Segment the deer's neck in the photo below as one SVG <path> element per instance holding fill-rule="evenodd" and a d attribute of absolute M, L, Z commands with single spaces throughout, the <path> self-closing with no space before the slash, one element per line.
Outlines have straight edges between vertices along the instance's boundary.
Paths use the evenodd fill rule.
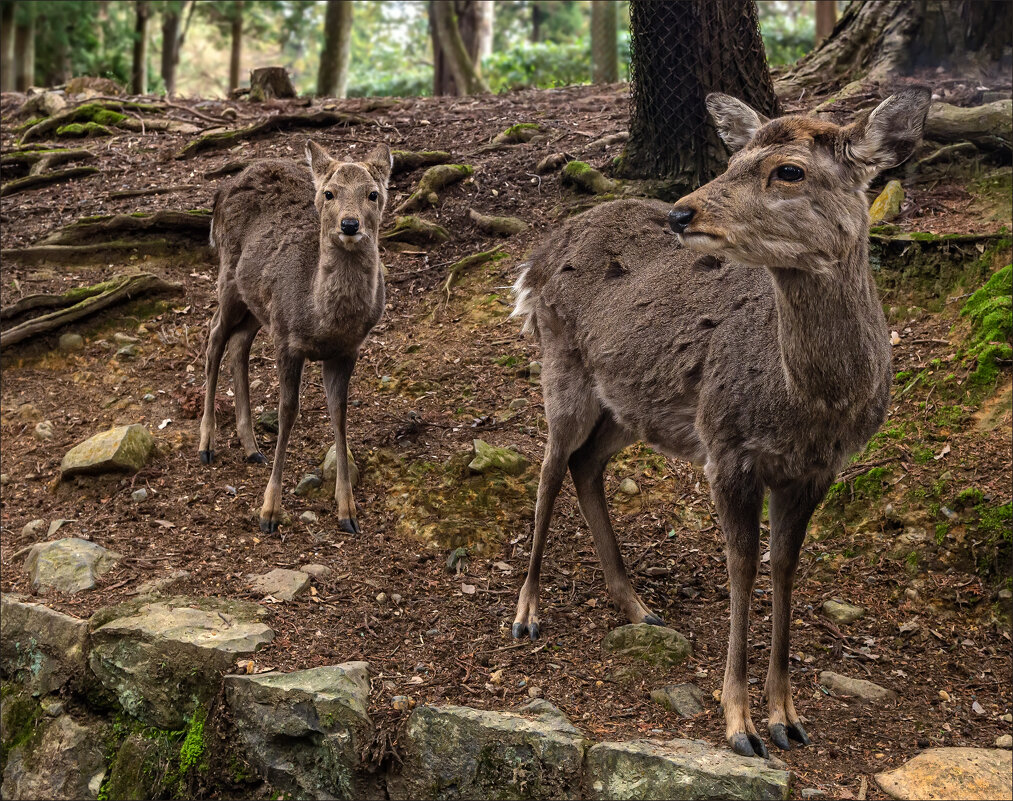
<path fill-rule="evenodd" d="M 362 313 L 366 308 L 355 308 L 370 306 L 376 297 L 381 277 L 379 253 L 376 247 L 350 251 L 331 245 L 326 246 L 322 243 L 318 265 L 314 279 L 313 299 L 318 313 L 326 315 L 333 313 Z"/>
<path fill-rule="evenodd" d="M 860 237 L 848 255 L 824 274 L 791 269 L 772 269 L 778 318 L 778 337 L 783 367 L 789 387 L 794 393 L 824 401 L 829 408 L 843 408 L 875 391 L 890 355 L 884 315 L 868 266 L 867 237 Z"/>

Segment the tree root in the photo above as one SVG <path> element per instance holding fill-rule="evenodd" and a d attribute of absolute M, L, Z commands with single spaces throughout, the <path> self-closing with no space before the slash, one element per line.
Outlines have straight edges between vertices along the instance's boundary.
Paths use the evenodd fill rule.
<path fill-rule="evenodd" d="M 393 161 L 392 174 L 398 174 L 416 169 L 420 167 L 445 164 L 451 161 L 452 156 L 449 152 L 441 151 L 415 151 L 393 150 L 392 155 Z"/>
<path fill-rule="evenodd" d="M 136 112 L 142 110 L 158 113 L 162 111 L 163 107 L 150 104 L 101 101 L 90 101 L 61 112 L 37 122 L 26 129 L 21 138 L 21 144 L 42 139 L 54 133 L 59 133 L 60 129 L 78 131 L 73 126 L 80 126 L 80 131 L 92 130 L 89 124 L 105 128 L 116 127 L 130 128 L 137 123 L 121 111 L 115 110 L 111 106 Z"/>
<path fill-rule="evenodd" d="M 203 176 L 206 179 L 215 179 L 235 174 L 240 172 L 253 163 L 253 160 L 240 159 L 226 162 L 225 164 L 218 168 L 205 172 Z"/>
<path fill-rule="evenodd" d="M 448 240 L 451 236 L 446 229 L 440 226 L 413 215 L 397 217 L 393 228 L 381 234 L 380 240 L 386 244 L 407 244 L 420 246 L 437 245 Z"/>
<path fill-rule="evenodd" d="M 496 248 L 470 255 L 456 262 L 450 267 L 444 289 L 449 296 L 452 287 L 463 275 L 466 271 L 500 259 L 506 257 L 506 253 L 502 251 L 502 246 L 497 246 Z"/>
<path fill-rule="evenodd" d="M 180 293 L 183 287 L 177 283 L 168 282 L 150 273 L 138 273 L 130 275 L 122 275 L 98 285 L 74 290 L 45 302 L 51 305 L 68 306 L 6 329 L 0 332 L 0 348 L 4 348 L 34 337 L 51 332 L 69 323 L 93 314 L 112 305 L 132 299 L 141 295 L 167 292 Z M 0 319 L 12 316 L 15 306 L 0 313 Z M 35 301 L 38 305 L 34 308 L 42 308 L 45 304 L 41 301 Z"/>
<path fill-rule="evenodd" d="M 161 210 L 151 214 L 123 214 L 88 217 L 54 231 L 40 241 L 38 245 L 75 245 L 95 243 L 105 243 L 126 236 L 168 235 L 190 243 L 206 244 L 209 238 L 211 214 L 205 210 L 180 211 L 176 210 Z"/>
<path fill-rule="evenodd" d="M 258 139 L 269 135 L 274 132 L 304 127 L 319 128 L 337 125 L 351 125 L 369 123 L 368 118 L 355 114 L 331 111 L 317 111 L 309 114 L 282 114 L 271 116 L 249 126 L 227 131 L 213 131 L 202 135 L 190 142 L 177 154 L 177 158 L 188 158 L 205 151 L 229 148 L 240 142 Z"/>
<path fill-rule="evenodd" d="M 557 171 L 569 161 L 573 161 L 573 157 L 561 152 L 557 152 L 546 156 L 538 162 L 535 169 L 536 173 L 543 174 Z"/>
<path fill-rule="evenodd" d="M 592 168 L 584 162 L 578 161 L 570 161 L 564 168 L 561 175 L 561 183 L 565 186 L 569 186 L 591 194 L 602 194 L 612 192 L 617 189 L 617 184 L 604 176 L 601 172 Z"/>
<path fill-rule="evenodd" d="M 493 138 L 492 144 L 496 145 L 528 143 L 544 131 L 542 126 L 536 123 L 518 123 L 508 128 Z"/>
<path fill-rule="evenodd" d="M 27 168 L 27 175 L 37 175 L 49 172 L 54 168 L 68 162 L 86 160 L 93 158 L 95 154 L 90 151 L 82 149 L 49 149 L 35 146 L 5 154 L 0 158 L 0 165 L 17 169 Z"/>
<path fill-rule="evenodd" d="M 923 135 L 926 139 L 943 142 L 954 142 L 969 141 L 981 148 L 992 150 L 1007 150 L 1013 146 L 1013 100 L 1008 99 L 970 108 L 963 108 L 940 102 L 931 104 Z"/>
<path fill-rule="evenodd" d="M 470 165 L 450 164 L 440 164 L 427 169 L 421 178 L 416 191 L 406 199 L 396 211 L 399 214 L 418 210 L 427 206 L 435 206 L 439 200 L 438 192 L 448 186 L 460 181 L 473 174 L 474 170 Z"/>
<path fill-rule="evenodd" d="M 4 197 L 38 187 L 66 181 L 75 178 L 96 174 L 100 171 L 96 167 L 80 166 L 41 174 L 31 174 L 25 177 L 14 179 L 0 186 L 0 197 Z"/>
<path fill-rule="evenodd" d="M 118 191 L 109 193 L 108 197 L 112 199 L 119 199 L 139 197 L 174 193 L 190 189 L 199 188 L 195 185 L 180 185 L 174 186 L 155 187 L 144 189 Z"/>
<path fill-rule="evenodd" d="M 469 217 L 480 230 L 487 233 L 508 236 L 527 230 L 528 224 L 519 218 L 508 216 L 490 216 L 484 215 L 470 208 Z"/>

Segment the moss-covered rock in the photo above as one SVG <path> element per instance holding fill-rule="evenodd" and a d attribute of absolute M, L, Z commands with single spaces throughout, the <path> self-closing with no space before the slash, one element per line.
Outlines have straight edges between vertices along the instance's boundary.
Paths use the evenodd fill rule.
<path fill-rule="evenodd" d="M 869 212 L 869 219 L 870 225 L 878 225 L 891 220 L 900 213 L 905 194 L 900 182 L 896 180 L 890 180 L 871 205 Z"/>
<path fill-rule="evenodd" d="M 492 471 L 501 471 L 511 475 L 519 475 L 528 467 L 528 461 L 518 452 L 514 448 L 494 446 L 480 439 L 474 439 L 473 444 L 473 457 L 467 467 L 473 473 L 480 474 Z"/>
<path fill-rule="evenodd" d="M 641 623 L 624 625 L 610 631 L 603 641 L 603 648 L 614 653 L 625 655 L 661 667 L 671 667 L 679 664 L 692 654 L 691 645 L 681 633 L 666 627 Z"/>
<path fill-rule="evenodd" d="M 40 592 L 51 590 L 72 594 L 94 588 L 98 577 L 109 571 L 121 557 L 118 553 L 109 550 L 93 542 L 76 538 L 65 538 L 54 541 L 34 544 L 25 559 L 25 568 L 34 590 Z"/>
<path fill-rule="evenodd" d="M 999 372 L 999 362 L 1009 363 L 1013 355 L 1013 265 L 1007 265 L 994 273 L 985 284 L 968 298 L 961 310 L 961 315 L 971 322 L 971 331 L 965 347 L 967 356 L 976 360 L 976 365 L 971 377 L 972 382 L 981 385 L 993 385 Z"/>
<path fill-rule="evenodd" d="M 80 474 L 97 474 L 113 472 L 137 472 L 145 465 L 154 447 L 154 440 L 144 425 L 135 424 L 126 426 L 120 426 L 95 435 L 72 448 L 64 457 L 61 464 L 61 477 L 65 479 Z"/>
<path fill-rule="evenodd" d="M 565 186 L 571 187 L 583 192 L 594 194 L 602 194 L 613 192 L 617 189 L 617 184 L 604 176 L 603 174 L 586 163 L 581 161 L 570 161 L 563 169 L 561 175 L 561 183 Z"/>
<path fill-rule="evenodd" d="M 71 123 L 57 128 L 56 133 L 57 136 L 67 138 L 79 138 L 111 136 L 114 133 L 107 127 L 98 123 L 92 122 L 84 123 Z"/>
<path fill-rule="evenodd" d="M 111 766 L 108 779 L 104 786 L 103 797 L 117 801 L 141 801 L 169 796 L 173 789 L 170 779 L 178 764 L 179 747 L 166 733 L 156 730 L 147 730 L 142 733 L 132 733 L 125 738 L 116 753 Z"/>
<path fill-rule="evenodd" d="M 536 123 L 518 123 L 509 127 L 499 134 L 494 137 L 493 144 L 516 144 L 529 142 L 535 137 L 543 131 L 542 126 Z"/>
<path fill-rule="evenodd" d="M 38 603 L 33 603 L 14 595 L 4 594 L 0 600 L 0 670 L 4 675 L 12 678 L 34 695 L 38 696 L 57 691 L 69 683 L 79 684 L 87 674 L 87 647 L 88 625 L 86 621 L 58 612 Z"/>

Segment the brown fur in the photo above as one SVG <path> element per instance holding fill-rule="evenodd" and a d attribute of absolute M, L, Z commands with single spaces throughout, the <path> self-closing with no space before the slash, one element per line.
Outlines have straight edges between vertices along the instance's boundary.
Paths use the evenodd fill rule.
<path fill-rule="evenodd" d="M 513 635 L 538 637 L 538 575 L 552 507 L 568 466 L 601 560 L 610 596 L 632 622 L 661 623 L 639 599 L 626 575 L 605 504 L 602 475 L 610 456 L 629 443 L 643 439 L 666 454 L 704 464 L 726 540 L 731 592 L 731 629 L 723 695 L 728 740 L 740 754 L 766 754 L 748 712 L 746 641 L 749 602 L 758 562 L 760 513 L 765 492 L 770 491 L 771 567 L 774 586 L 773 644 L 766 686 L 771 736 L 780 747 L 789 747 L 788 738 L 809 742 L 792 704 L 787 666 L 791 587 L 808 520 L 846 459 L 867 441 L 885 418 L 891 380 L 890 349 L 884 316 L 868 266 L 866 184 L 879 168 L 906 159 L 920 135 L 930 94 L 916 89 L 887 99 L 868 119 L 843 128 L 801 115 L 768 121 L 732 97 L 710 95 L 708 105 L 726 142 L 738 148 L 724 174 L 678 202 L 668 217 L 660 204 L 630 199 L 604 204 L 574 218 L 537 250 L 518 282 L 518 309 L 544 350 L 542 381 L 549 432 L 536 506 L 531 562 L 518 604 Z M 804 169 L 803 181 L 780 179 L 782 165 Z M 678 238 L 666 223 L 679 230 L 690 211 L 693 219 Z"/>
<path fill-rule="evenodd" d="M 381 145 L 362 162 L 335 161 L 314 142 L 306 144 L 310 169 L 290 161 L 268 160 L 254 163 L 216 193 L 211 239 L 221 258 L 218 285 L 219 307 L 212 318 L 207 350 L 207 387 L 199 453 L 206 464 L 212 462 L 215 428 L 214 395 L 225 345 L 231 340 L 238 432 L 249 461 L 262 462 L 250 418 L 248 359 L 253 338 L 262 326 L 270 331 L 275 344 L 279 377 L 279 429 L 274 463 L 261 512 L 261 528 L 273 533 L 281 517 L 281 478 L 289 435 L 298 412 L 302 367 L 306 359 L 323 361 L 324 386 L 335 435 L 338 476 L 335 491 L 341 528 L 355 533 L 359 532 L 347 467 L 345 428 L 347 386 L 362 342 L 382 314 L 385 296 L 378 246 L 379 228 L 391 166 L 390 149 Z M 342 225 L 358 222 L 358 233 L 344 235 Z"/>

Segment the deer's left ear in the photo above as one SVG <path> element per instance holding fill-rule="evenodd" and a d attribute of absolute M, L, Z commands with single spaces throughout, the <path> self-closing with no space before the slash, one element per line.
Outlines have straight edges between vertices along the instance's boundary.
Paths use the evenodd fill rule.
<path fill-rule="evenodd" d="M 392 170 L 393 164 L 393 158 L 391 150 L 387 144 L 381 143 L 371 151 L 363 162 L 377 181 L 386 186 Z"/>
<path fill-rule="evenodd" d="M 923 86 L 905 90 L 887 98 L 864 120 L 857 121 L 844 129 L 846 157 L 870 179 L 877 173 L 902 163 L 912 154 L 922 135 L 931 100 L 931 91 Z"/>

